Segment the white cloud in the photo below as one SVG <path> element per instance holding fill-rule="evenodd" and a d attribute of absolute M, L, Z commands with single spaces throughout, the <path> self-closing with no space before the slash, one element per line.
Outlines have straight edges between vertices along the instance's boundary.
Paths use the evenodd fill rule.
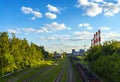
<path fill-rule="evenodd" d="M 98 29 L 103 30 L 110 30 L 112 28 L 108 27 L 101 27 Z"/>
<path fill-rule="evenodd" d="M 44 32 L 50 32 L 52 31 L 48 31 L 48 29 L 44 27 L 43 27 L 40 29 Z"/>
<path fill-rule="evenodd" d="M 104 0 L 94 0 L 92 1 L 99 2 L 104 2 Z"/>
<path fill-rule="evenodd" d="M 92 17 L 96 16 L 103 13 L 105 17 L 106 16 L 113 16 L 119 13 L 120 13 L 120 0 L 117 1 L 117 3 L 107 2 L 106 2 L 103 0 L 90 0 L 92 1 L 84 0 L 78 0 L 78 2 L 77 7 L 81 8 L 85 11 L 84 14 L 85 15 Z"/>
<path fill-rule="evenodd" d="M 86 31 L 80 32 L 78 32 L 78 31 L 73 34 L 76 36 L 80 36 L 91 35 L 91 33 Z"/>
<path fill-rule="evenodd" d="M 41 12 L 33 10 L 33 9 L 29 7 L 25 7 L 23 6 L 22 5 L 21 10 L 24 14 L 33 14 L 33 17 L 30 19 L 35 20 L 37 18 L 41 18 L 42 16 Z"/>
<path fill-rule="evenodd" d="M 120 5 L 120 0 L 118 0 L 117 1 Z"/>
<path fill-rule="evenodd" d="M 22 31 L 24 31 L 26 33 L 33 33 L 31 32 L 35 33 L 39 33 L 46 32 L 51 32 L 49 31 L 48 30 L 48 29 L 44 27 L 39 28 L 41 29 L 28 28 L 22 28 L 21 32 Z"/>
<path fill-rule="evenodd" d="M 81 31 L 83 32 L 75 31 L 77 32 L 73 32 L 75 33 L 73 34 L 75 38 L 72 39 L 75 39 L 77 42 L 77 40 L 79 41 L 82 40 L 80 41 L 89 40 L 92 38 L 93 33 L 92 33 L 85 31 Z"/>
<path fill-rule="evenodd" d="M 81 5 L 84 6 L 89 5 L 89 4 L 88 0 L 78 0 L 79 6 Z"/>
<path fill-rule="evenodd" d="M 55 14 L 48 12 L 44 14 L 46 15 L 46 17 L 50 19 L 56 19 L 57 18 L 56 14 Z"/>
<path fill-rule="evenodd" d="M 60 24 L 57 23 L 57 22 L 53 22 L 49 24 L 44 25 L 46 26 L 44 27 L 50 30 L 54 31 L 66 29 L 69 27 L 66 27 L 64 23 Z"/>
<path fill-rule="evenodd" d="M 85 28 L 88 30 L 92 30 L 94 28 L 90 27 Z"/>
<path fill-rule="evenodd" d="M 85 13 L 84 14 L 89 16 L 92 17 L 93 17 L 101 13 L 102 13 L 102 9 L 99 5 L 99 4 L 92 2 L 88 2 L 88 0 L 78 0 L 78 2 L 79 2 L 77 7 L 82 7 L 83 9 L 84 11 L 85 9 Z"/>
<path fill-rule="evenodd" d="M 37 31 L 33 28 L 22 28 L 22 30 L 28 33 Z"/>
<path fill-rule="evenodd" d="M 107 3 L 103 5 L 104 9 L 104 15 L 107 16 L 113 16 L 118 13 L 120 12 L 120 4 L 115 4 L 110 2 L 108 3 Z"/>
<path fill-rule="evenodd" d="M 102 42 L 106 41 L 115 40 L 119 40 L 120 42 L 120 33 L 112 32 L 108 32 L 110 33 L 103 33 L 101 34 Z"/>
<path fill-rule="evenodd" d="M 42 37 L 39 39 L 46 41 L 59 41 L 57 40 L 61 41 L 64 41 L 69 39 L 69 35 L 54 35 L 52 36 L 46 37 Z"/>
<path fill-rule="evenodd" d="M 91 25 L 87 23 L 82 23 L 84 24 L 79 24 L 78 27 L 84 27 L 88 30 L 92 30 L 92 26 Z"/>
<path fill-rule="evenodd" d="M 58 8 L 49 4 L 47 6 L 49 11 L 54 12 L 60 12 Z"/>
<path fill-rule="evenodd" d="M 82 23 L 84 24 L 80 24 L 77 26 L 82 27 L 87 27 L 91 25 L 87 23 Z"/>
<path fill-rule="evenodd" d="M 46 24 L 42 27 L 38 28 L 40 29 L 31 28 L 33 27 L 27 28 L 13 29 L 8 29 L 8 32 L 11 33 L 27 33 L 25 34 L 32 33 L 38 33 L 47 32 L 48 33 L 56 31 L 61 30 L 69 29 L 69 27 L 65 27 L 67 26 L 63 23 L 60 24 L 56 22 L 53 22 L 49 24 Z"/>
<path fill-rule="evenodd" d="M 88 8 L 87 9 L 85 14 L 92 17 L 96 16 L 102 13 L 102 8 L 96 3 L 91 2 Z"/>
<path fill-rule="evenodd" d="M 35 17 L 40 18 L 42 17 L 42 14 L 40 12 L 36 11 L 33 11 L 31 12 Z"/>
<path fill-rule="evenodd" d="M 18 30 L 12 29 L 8 29 L 8 32 L 11 33 L 16 33 L 14 34 L 19 33 L 21 32 L 17 29 Z"/>
<path fill-rule="evenodd" d="M 22 12 L 26 14 L 29 14 L 33 11 L 32 8 L 28 7 L 23 7 L 25 6 L 21 7 Z"/>
<path fill-rule="evenodd" d="M 35 20 L 36 18 L 37 17 L 32 17 L 31 20 Z"/>

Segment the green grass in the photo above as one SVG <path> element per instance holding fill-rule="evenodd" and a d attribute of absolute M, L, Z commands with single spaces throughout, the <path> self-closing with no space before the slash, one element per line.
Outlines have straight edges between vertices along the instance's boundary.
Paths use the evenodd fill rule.
<path fill-rule="evenodd" d="M 10 76 L 5 76 L 7 77 L 0 78 L 0 82 L 7 82 L 11 79 L 19 75 L 20 75 L 26 71 L 29 71 L 27 70 L 20 70 L 22 71 L 12 73 Z"/>
<path fill-rule="evenodd" d="M 22 70 L 18 72 L 14 72 L 12 75 L 1 78 L 0 77 L 0 82 L 8 82 L 8 81 L 13 79 L 17 77 L 18 81 L 16 82 L 20 82 L 25 79 L 29 77 L 40 70 L 46 67 L 54 64 L 54 63 L 53 59 L 52 61 L 50 60 L 48 61 L 44 61 L 40 62 L 39 66 L 38 66 L 24 70 Z"/>
<path fill-rule="evenodd" d="M 31 71 L 30 69 L 30 72 L 22 76 L 17 82 L 21 82 L 27 78 L 28 78 L 34 74 L 35 74 L 40 71 L 40 70 L 52 65 L 53 65 L 54 61 L 46 61 L 42 62 L 43 63 L 39 66 L 34 68 L 33 67 Z"/>
<path fill-rule="evenodd" d="M 34 74 L 35 74 L 42 69 L 47 68 L 45 67 L 51 66 L 49 69 L 39 75 L 35 78 L 34 78 L 29 82 L 54 82 L 62 68 L 65 62 L 65 65 L 66 63 L 65 68 L 63 74 L 62 80 L 60 81 L 65 82 L 66 82 L 67 78 L 68 63 L 68 58 L 67 57 L 63 59 L 60 59 L 56 64 L 55 61 L 46 61 L 42 62 L 42 64 L 40 66 L 32 68 L 25 70 L 15 73 L 10 76 L 5 77 L 1 79 L 0 78 L 0 82 L 6 82 L 11 78 L 13 78 L 17 76 L 20 76 L 20 77 L 20 79 L 16 82 L 21 82 L 27 78 L 28 78 Z M 80 77 L 74 65 L 72 64 L 73 71 L 75 76 L 74 79 L 75 77 L 75 82 L 82 82 Z M 21 77 L 20 75 L 22 75 Z M 26 72 L 28 73 L 25 73 Z"/>
<path fill-rule="evenodd" d="M 65 59 L 60 59 L 57 63 L 57 64 L 53 66 L 48 70 L 41 74 L 35 78 L 34 78 L 29 82 L 53 82 L 54 81 L 61 70 L 64 62 L 65 62 Z"/>
<path fill-rule="evenodd" d="M 39 66 L 41 67 L 34 68 L 29 70 L 29 72 L 21 77 L 17 82 L 21 82 L 27 78 L 28 78 L 42 69 L 48 66 Z"/>

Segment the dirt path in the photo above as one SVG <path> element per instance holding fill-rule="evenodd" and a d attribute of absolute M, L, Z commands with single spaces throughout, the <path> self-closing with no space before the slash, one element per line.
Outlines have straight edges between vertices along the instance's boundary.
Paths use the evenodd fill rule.
<path fill-rule="evenodd" d="M 74 75 L 71 63 L 69 59 L 68 60 L 68 68 L 67 77 L 67 81 L 65 82 L 74 82 Z"/>

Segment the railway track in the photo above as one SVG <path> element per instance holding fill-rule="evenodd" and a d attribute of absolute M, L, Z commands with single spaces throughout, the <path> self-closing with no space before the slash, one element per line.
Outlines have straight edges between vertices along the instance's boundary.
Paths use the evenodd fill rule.
<path fill-rule="evenodd" d="M 63 75 L 66 64 L 66 61 L 65 61 L 63 66 L 57 77 L 54 82 L 61 82 Z"/>
<path fill-rule="evenodd" d="M 44 73 L 44 71 L 48 70 L 52 67 L 50 66 L 48 67 L 47 67 L 34 74 L 28 78 L 22 81 L 23 82 L 28 82 L 32 80 L 34 78 L 38 76 L 43 73 Z"/>
<path fill-rule="evenodd" d="M 102 82 L 102 81 L 97 75 L 90 71 L 90 70 L 80 63 L 75 63 L 72 61 L 76 60 L 79 61 L 79 59 L 75 58 L 71 58 L 72 63 L 73 62 L 79 73 L 83 81 L 84 82 Z"/>
<path fill-rule="evenodd" d="M 67 77 L 67 81 L 65 82 L 74 82 L 74 75 L 73 70 L 71 65 L 71 61 L 68 59 L 68 68 Z"/>

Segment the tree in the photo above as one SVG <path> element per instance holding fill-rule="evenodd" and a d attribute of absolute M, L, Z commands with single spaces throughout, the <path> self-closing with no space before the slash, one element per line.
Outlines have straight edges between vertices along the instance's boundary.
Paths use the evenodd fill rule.
<path fill-rule="evenodd" d="M 9 38 L 8 33 L 6 32 L 0 32 L 0 76 L 4 74 L 4 73 L 13 72 L 17 70 L 23 70 L 28 68 L 29 67 L 36 66 L 42 63 L 40 62 L 42 61 L 46 58 L 47 58 L 49 53 L 46 51 L 45 50 L 43 46 L 39 46 L 33 43 L 29 44 L 27 40 L 25 39 L 20 39 L 15 36 L 15 34 L 12 34 L 12 38 Z"/>
<path fill-rule="evenodd" d="M 7 32 L 2 32 L 4 33 L 0 33 L 0 70 L 1 68 L 0 72 L 2 76 L 3 75 L 5 71 L 4 71 L 6 66 L 7 66 L 9 62 L 6 54 L 9 54 L 10 57 L 11 55 L 9 53 L 9 40 Z"/>
<path fill-rule="evenodd" d="M 101 77 L 107 79 L 108 82 L 119 82 L 120 80 L 120 42 L 118 41 L 109 41 L 105 42 L 102 46 L 96 46 L 92 48 L 91 49 L 91 50 L 86 57 L 87 61 L 88 59 L 89 64 L 88 64 L 91 69 L 97 74 Z"/>

